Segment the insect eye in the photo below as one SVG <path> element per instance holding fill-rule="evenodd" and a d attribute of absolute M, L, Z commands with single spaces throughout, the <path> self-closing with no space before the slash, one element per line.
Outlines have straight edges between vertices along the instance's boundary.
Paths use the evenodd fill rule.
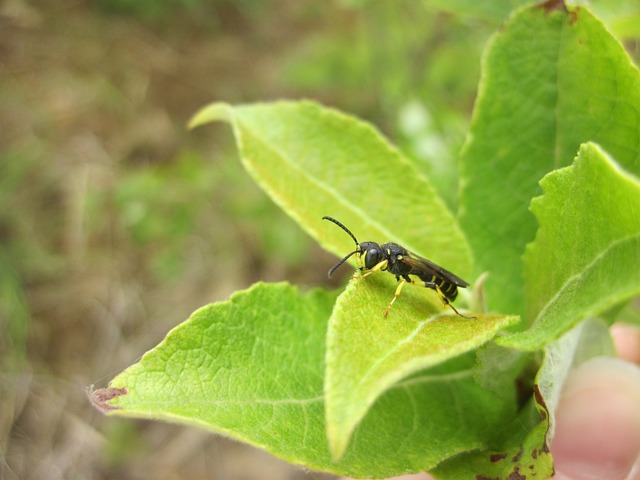
<path fill-rule="evenodd" d="M 372 268 L 380 262 L 381 252 L 379 248 L 371 248 L 366 251 L 365 260 L 365 267 L 369 269 Z"/>

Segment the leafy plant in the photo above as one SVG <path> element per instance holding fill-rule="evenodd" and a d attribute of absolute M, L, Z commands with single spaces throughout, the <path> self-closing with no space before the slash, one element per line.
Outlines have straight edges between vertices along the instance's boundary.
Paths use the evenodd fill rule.
<path fill-rule="evenodd" d="M 351 282 L 341 294 L 316 289 L 304 294 L 291 285 L 260 283 L 220 303 L 203 307 L 168 334 L 163 342 L 114 379 L 108 388 L 92 392 L 95 405 L 111 415 L 154 418 L 200 426 L 250 443 L 299 465 L 356 477 L 380 477 L 427 470 L 442 478 L 547 478 L 554 471 L 548 445 L 553 432 L 555 406 L 564 379 L 571 367 L 593 356 L 613 353 L 606 323 L 596 319 L 640 293 L 640 76 L 621 46 L 588 10 L 550 3 L 517 11 L 487 48 L 471 130 L 461 158 L 459 213 L 453 215 L 418 168 L 368 124 L 311 102 L 285 102 L 239 106 L 216 104 L 204 108 L 192 121 L 192 127 L 221 120 L 232 126 L 244 167 L 280 207 L 326 249 L 340 256 L 354 248 L 351 239 L 320 218 L 327 213 L 339 218 L 363 240 L 395 241 L 468 279 L 478 280 L 471 299 L 477 320 L 461 318 L 444 309 L 433 291 L 406 287 L 387 320 L 381 316 L 394 290 L 395 280 L 384 272 Z"/>

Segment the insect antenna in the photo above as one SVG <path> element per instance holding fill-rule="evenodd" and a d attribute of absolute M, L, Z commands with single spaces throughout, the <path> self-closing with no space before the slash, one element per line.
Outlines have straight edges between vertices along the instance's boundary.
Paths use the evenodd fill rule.
<path fill-rule="evenodd" d="M 331 268 L 328 273 L 328 277 L 330 278 L 337 268 L 338 268 L 350 258 L 354 254 L 362 252 L 360 245 L 355 236 L 349 229 L 340 222 L 332 217 L 328 216 L 323 216 L 322 219 L 328 220 L 335 224 L 345 231 L 353 239 L 355 243 L 358 248 L 352 252 L 347 255 Z"/>
<path fill-rule="evenodd" d="M 353 255 L 362 251 L 358 249 L 352 252 L 347 255 L 331 268 L 328 273 L 328 277 L 331 278 L 333 273 L 349 258 Z"/>
<path fill-rule="evenodd" d="M 359 243 L 353 233 L 345 226 L 342 223 L 335 219 L 329 216 L 323 216 L 322 219 L 328 220 L 337 225 L 341 228 L 347 233 L 349 234 L 354 241 L 357 247 L 358 246 L 359 248 Z"/>

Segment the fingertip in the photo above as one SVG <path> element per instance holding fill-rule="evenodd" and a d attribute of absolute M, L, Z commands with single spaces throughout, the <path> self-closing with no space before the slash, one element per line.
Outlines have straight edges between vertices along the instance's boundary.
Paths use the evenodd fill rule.
<path fill-rule="evenodd" d="M 612 326 L 611 329 L 611 334 L 614 340 L 619 357 L 624 360 L 637 364 L 640 364 L 640 328 L 636 327 L 632 325 L 619 323 Z"/>
<path fill-rule="evenodd" d="M 573 372 L 565 385 L 556 413 L 556 430 L 551 446 L 558 478 L 568 478 L 576 480 L 598 479 L 605 480 L 625 479 L 638 459 L 640 450 L 640 368 L 619 359 L 600 357 L 584 363 Z"/>

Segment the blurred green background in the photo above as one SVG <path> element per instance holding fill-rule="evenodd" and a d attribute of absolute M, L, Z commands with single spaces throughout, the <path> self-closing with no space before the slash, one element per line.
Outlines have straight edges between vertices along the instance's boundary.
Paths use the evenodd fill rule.
<path fill-rule="evenodd" d="M 318 247 L 254 185 L 239 164 L 230 130 L 223 125 L 186 131 L 189 116 L 212 100 L 239 103 L 288 98 L 312 98 L 372 121 L 427 172 L 448 204 L 455 210 L 458 154 L 468 126 L 480 70 L 481 51 L 503 15 L 519 1 L 506 2 L 503 11 L 469 15 L 439 10 L 436 2 L 393 0 L 272 1 L 246 0 L 130 0 L 42 1 L 6 0 L 0 8 L 0 479 L 270 479 L 323 478 L 327 476 L 293 467 L 258 450 L 202 431 L 153 422 L 107 419 L 90 407 L 84 387 L 102 387 L 200 305 L 223 299 L 258 280 L 291 282 L 306 286 L 329 285 L 325 272 L 336 260 Z M 629 43 L 630 52 L 637 55 L 638 45 Z"/>

